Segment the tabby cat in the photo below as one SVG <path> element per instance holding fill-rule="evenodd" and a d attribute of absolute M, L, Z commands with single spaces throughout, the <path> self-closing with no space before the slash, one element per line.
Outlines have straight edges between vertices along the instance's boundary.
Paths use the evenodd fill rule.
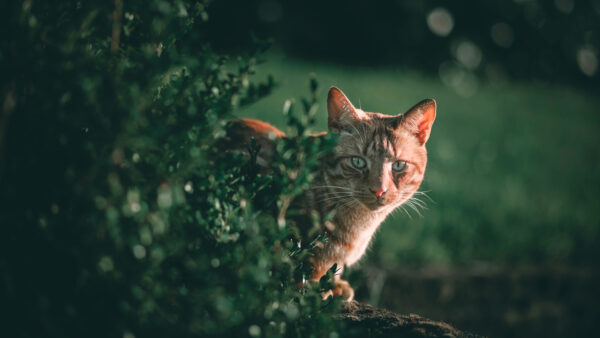
<path fill-rule="evenodd" d="M 367 112 L 354 107 L 340 89 L 331 86 L 327 99 L 329 131 L 339 135 L 338 143 L 331 156 L 325 156 L 312 187 L 299 199 L 306 209 L 318 211 L 322 215 L 333 213 L 333 218 L 323 226 L 328 238 L 323 246 L 315 248 L 310 262 L 313 268 L 311 280 L 319 280 L 335 263 L 340 268 L 335 278 L 335 288 L 322 296 L 340 296 L 347 300 L 353 300 L 354 292 L 349 283 L 340 278 L 344 266 L 349 266 L 355 263 L 363 256 L 374 233 L 388 214 L 411 198 L 417 191 L 423 179 L 427 161 L 426 143 L 436 114 L 436 102 L 432 99 L 423 100 L 403 114 L 393 116 Z M 262 146 L 256 162 L 267 169 L 275 149 L 272 136 L 279 138 L 286 137 L 284 133 L 267 123 L 258 120 L 242 119 L 231 124 L 228 131 L 229 140 L 241 151 L 252 137 Z"/>

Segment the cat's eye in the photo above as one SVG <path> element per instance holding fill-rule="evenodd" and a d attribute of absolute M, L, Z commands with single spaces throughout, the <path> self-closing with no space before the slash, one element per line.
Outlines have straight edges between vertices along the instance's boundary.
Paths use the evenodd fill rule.
<path fill-rule="evenodd" d="M 406 169 L 406 165 L 407 165 L 406 161 L 397 161 L 392 164 L 392 170 L 398 172 L 403 171 Z"/>
<path fill-rule="evenodd" d="M 351 159 L 351 163 L 354 168 L 359 169 L 364 169 L 366 166 L 366 162 L 363 158 L 359 157 L 352 157 Z"/>

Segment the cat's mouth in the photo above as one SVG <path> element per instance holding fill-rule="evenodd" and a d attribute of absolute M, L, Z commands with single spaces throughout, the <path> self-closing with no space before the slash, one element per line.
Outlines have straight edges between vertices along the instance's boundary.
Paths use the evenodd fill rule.
<path fill-rule="evenodd" d="M 366 200 L 361 201 L 362 204 L 372 211 L 376 211 L 384 207 L 388 204 L 385 200 L 381 199 L 371 199 L 364 201 Z"/>

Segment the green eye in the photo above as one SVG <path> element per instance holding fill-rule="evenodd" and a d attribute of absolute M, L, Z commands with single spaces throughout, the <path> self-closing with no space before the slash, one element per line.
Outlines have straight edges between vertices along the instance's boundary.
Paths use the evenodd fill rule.
<path fill-rule="evenodd" d="M 401 171 L 405 170 L 406 166 L 406 161 L 397 161 L 392 164 L 392 170 L 395 171 Z"/>
<path fill-rule="evenodd" d="M 366 167 L 366 161 L 363 159 L 359 157 L 352 157 L 351 160 L 351 165 L 357 169 L 362 169 Z"/>

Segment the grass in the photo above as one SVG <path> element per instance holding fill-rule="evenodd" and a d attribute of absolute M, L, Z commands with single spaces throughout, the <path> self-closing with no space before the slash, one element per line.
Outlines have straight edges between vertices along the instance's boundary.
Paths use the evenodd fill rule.
<path fill-rule="evenodd" d="M 423 98 L 432 97 L 438 101 L 438 113 L 428 145 L 429 161 L 425 180 L 420 190 L 427 191 L 431 199 L 420 215 L 409 209 L 408 214 L 398 211 L 384 223 L 363 263 L 384 264 L 388 266 L 457 263 L 484 261 L 497 263 L 596 264 L 600 255 L 600 136 L 600 100 L 590 94 L 558 85 L 510 82 L 498 87 L 481 82 L 474 95 L 465 98 L 435 77 L 396 68 L 360 68 L 290 59 L 274 53 L 259 67 L 258 80 L 271 73 L 279 83 L 278 88 L 266 99 L 236 112 L 237 116 L 258 118 L 283 128 L 284 117 L 281 113 L 284 99 L 307 96 L 309 73 L 313 72 L 321 86 L 319 91 L 321 100 L 319 130 L 325 130 L 327 118 L 325 100 L 328 87 L 334 85 L 342 89 L 353 103 L 367 111 L 395 114 L 403 112 Z"/>

